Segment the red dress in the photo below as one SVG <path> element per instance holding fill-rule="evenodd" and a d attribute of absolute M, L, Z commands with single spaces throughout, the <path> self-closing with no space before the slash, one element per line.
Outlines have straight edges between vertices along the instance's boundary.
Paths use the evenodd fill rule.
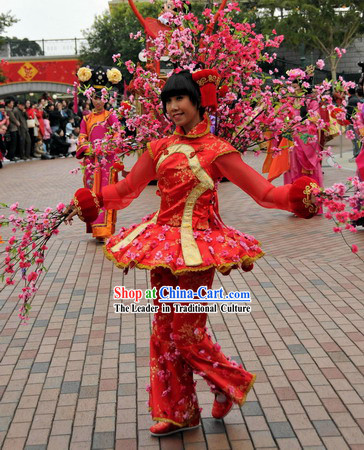
<path fill-rule="evenodd" d="M 215 269 L 224 273 L 237 266 L 250 271 L 255 260 L 264 255 L 255 238 L 225 225 L 219 215 L 216 189 L 218 180 L 224 175 L 239 186 L 264 207 L 294 210 L 291 195 L 292 185 L 275 187 L 254 170 L 244 163 L 238 153 L 230 144 L 211 134 L 209 121 L 207 117 L 186 135 L 178 127 L 174 135 L 152 142 L 126 178 L 115 185 L 106 186 L 102 191 L 105 207 L 118 209 L 125 208 L 153 178 L 157 178 L 161 203 L 159 211 L 144 218 L 142 223 L 111 237 L 105 246 L 105 255 L 120 267 L 135 266 L 151 270 L 151 287 L 171 286 L 195 290 L 200 286 L 211 287 Z M 198 419 L 199 411 L 192 371 L 202 375 L 215 391 L 224 393 L 235 402 L 242 405 L 256 377 L 222 354 L 218 344 L 213 343 L 206 329 L 207 313 L 173 313 L 173 307 L 171 313 L 158 312 L 154 317 L 150 349 L 150 373 L 151 385 L 149 402 L 153 419 L 170 422 L 182 427 Z"/>

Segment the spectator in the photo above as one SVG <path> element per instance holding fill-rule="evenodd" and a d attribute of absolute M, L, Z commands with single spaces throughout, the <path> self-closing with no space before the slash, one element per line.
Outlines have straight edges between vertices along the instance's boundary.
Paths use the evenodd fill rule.
<path fill-rule="evenodd" d="M 49 117 L 48 113 L 44 111 L 43 116 L 44 125 L 44 129 L 43 144 L 44 142 L 46 149 L 46 151 L 49 155 L 50 149 L 50 143 L 52 134 L 52 130 L 50 124 Z"/>
<path fill-rule="evenodd" d="M 35 114 L 38 121 L 39 133 L 43 139 L 44 134 L 44 130 L 43 113 L 43 109 L 45 104 L 45 100 L 44 99 L 40 99 L 36 108 Z"/>
<path fill-rule="evenodd" d="M 70 146 L 68 150 L 68 154 L 71 156 L 75 156 L 76 155 L 76 151 L 78 136 L 74 135 L 76 134 L 71 133 L 66 139 L 66 142 L 70 144 Z"/>
<path fill-rule="evenodd" d="M 18 128 L 19 135 L 18 144 L 18 154 L 21 159 L 26 160 L 30 159 L 31 147 L 31 139 L 28 130 L 28 123 L 27 125 L 28 116 L 25 110 L 25 103 L 22 101 L 18 101 L 17 105 L 14 109 L 14 114 L 17 120 L 19 121 L 20 125 Z"/>
<path fill-rule="evenodd" d="M 62 104 L 58 101 L 55 106 L 49 111 L 49 118 L 52 131 L 54 133 L 60 128 L 62 128 L 63 124 L 64 117 L 61 113 L 62 109 Z"/>
<path fill-rule="evenodd" d="M 65 128 L 65 134 L 66 136 L 70 136 L 73 132 L 74 126 L 74 120 L 73 118 L 69 118 Z"/>
<path fill-rule="evenodd" d="M 36 141 L 35 132 L 35 127 L 36 125 L 35 120 L 35 116 L 36 110 L 34 106 L 34 101 L 32 104 L 30 100 L 25 101 L 25 107 L 28 117 L 27 126 L 28 124 L 28 131 L 30 136 L 31 142 L 31 155 L 35 154 L 34 153 L 34 149 Z"/>
<path fill-rule="evenodd" d="M 20 123 L 15 116 L 13 111 L 14 105 L 14 98 L 9 97 L 5 101 L 5 109 L 6 113 L 9 118 L 9 124 L 8 131 L 10 135 L 10 140 L 9 140 L 7 149 L 8 149 L 7 157 L 10 161 L 14 161 L 20 159 L 15 156 L 16 151 L 18 143 L 19 135 L 19 131 Z"/>
<path fill-rule="evenodd" d="M 91 106 L 89 102 L 86 102 L 84 108 L 82 112 L 82 115 L 85 116 L 91 113 Z"/>
<path fill-rule="evenodd" d="M 3 125 L 5 125 L 6 129 L 9 125 L 9 118 L 5 110 L 5 104 L 4 102 L 0 102 L 0 126 Z"/>
<path fill-rule="evenodd" d="M 68 154 L 68 150 L 71 144 L 66 142 L 63 129 L 59 128 L 52 136 L 51 140 L 50 149 L 51 155 L 62 157 L 64 157 Z"/>
<path fill-rule="evenodd" d="M 7 129 L 6 125 L 4 123 L 0 123 L 0 169 L 3 167 L 2 162 L 6 153 L 6 147 L 5 136 Z"/>

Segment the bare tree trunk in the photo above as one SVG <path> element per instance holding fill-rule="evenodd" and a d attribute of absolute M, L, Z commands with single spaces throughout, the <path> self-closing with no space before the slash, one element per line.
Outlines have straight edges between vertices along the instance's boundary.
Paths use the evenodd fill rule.
<path fill-rule="evenodd" d="M 337 71 L 338 59 L 336 55 L 332 54 L 331 53 L 329 60 L 330 58 L 330 67 L 331 71 L 332 81 L 335 82 L 337 81 Z"/>

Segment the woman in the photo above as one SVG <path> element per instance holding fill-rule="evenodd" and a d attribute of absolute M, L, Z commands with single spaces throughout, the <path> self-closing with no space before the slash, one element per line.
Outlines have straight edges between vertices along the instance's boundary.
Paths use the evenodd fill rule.
<path fill-rule="evenodd" d="M 83 163 L 86 168 L 84 174 L 84 186 L 92 190 L 98 194 L 104 186 L 117 182 L 117 172 L 113 167 L 113 162 L 112 157 L 105 156 L 108 162 L 100 168 L 92 168 L 98 161 L 98 157 L 92 154 L 92 147 L 95 141 L 102 139 L 111 129 L 114 123 L 118 122 L 116 115 L 110 111 L 106 111 L 104 105 L 104 101 L 101 96 L 101 91 L 95 93 L 92 99 L 94 110 L 89 114 L 84 116 L 81 122 L 76 154 L 77 159 L 84 159 Z M 101 241 L 111 236 L 115 232 L 116 214 L 116 210 L 107 208 L 102 210 L 95 222 L 91 224 L 87 224 L 87 233 L 92 233 L 93 237 Z"/>
<path fill-rule="evenodd" d="M 313 178 L 320 187 L 323 187 L 323 176 L 321 160 L 322 150 L 319 131 L 315 122 L 319 119 L 320 107 L 316 100 L 309 100 L 307 109 L 304 106 L 300 109 L 292 109 L 292 115 L 295 116 L 307 117 L 307 110 L 316 111 L 317 117 L 309 117 L 309 123 L 300 125 L 295 129 L 297 130 L 294 134 L 294 145 L 293 149 L 289 154 L 289 169 L 284 174 L 284 183 L 289 185 L 303 175 L 307 175 Z M 318 212 L 322 215 L 322 206 Z"/>
<path fill-rule="evenodd" d="M 160 210 L 144 219 L 141 224 L 110 238 L 105 247 L 105 255 L 121 268 L 136 266 L 151 270 L 151 286 L 158 288 L 169 286 L 197 290 L 201 285 L 211 289 L 215 271 L 227 274 L 234 268 L 240 267 L 246 271 L 252 270 L 254 260 L 264 256 L 257 239 L 223 224 L 218 211 L 216 186 L 219 179 L 227 177 L 250 195 L 262 206 L 293 211 L 305 217 L 311 217 L 316 209 L 311 203 L 310 193 L 302 193 L 313 181 L 306 176 L 292 185 L 275 187 L 243 162 L 237 150 L 223 140 L 211 134 L 209 120 L 201 105 L 206 105 L 206 92 L 201 96 L 201 89 L 187 70 L 172 75 L 166 83 L 161 96 L 165 112 L 177 127 L 174 134 L 149 144 L 148 149 L 139 159 L 126 179 L 116 184 L 105 187 L 99 200 L 108 208 L 122 209 L 129 205 L 153 178 L 157 178 L 161 201 Z M 150 430 L 153 436 L 162 436 L 195 428 L 200 423 L 200 413 L 193 378 L 193 370 L 205 378 L 215 393 L 212 415 L 216 418 L 223 418 L 235 403 L 242 405 L 256 377 L 228 358 L 206 332 L 207 313 L 164 313 L 159 310 L 154 317 L 150 346 L 150 395 L 149 404 L 153 419 L 157 422 Z M 67 222 L 78 213 L 76 209 L 67 218 Z M 160 306 L 159 295 L 154 304 Z M 81 215 L 83 205 L 78 204 Z"/>

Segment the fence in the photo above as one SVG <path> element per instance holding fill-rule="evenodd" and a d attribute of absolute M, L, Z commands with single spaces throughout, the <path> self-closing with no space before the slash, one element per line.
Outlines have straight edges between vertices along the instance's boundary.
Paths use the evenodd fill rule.
<path fill-rule="evenodd" d="M 23 57 L 29 57 L 60 56 L 69 56 L 78 55 L 82 47 L 86 47 L 87 43 L 87 39 L 77 38 L 71 39 L 54 39 L 30 40 L 24 39 L 10 40 L 5 43 L 7 56 L 8 58 Z"/>

